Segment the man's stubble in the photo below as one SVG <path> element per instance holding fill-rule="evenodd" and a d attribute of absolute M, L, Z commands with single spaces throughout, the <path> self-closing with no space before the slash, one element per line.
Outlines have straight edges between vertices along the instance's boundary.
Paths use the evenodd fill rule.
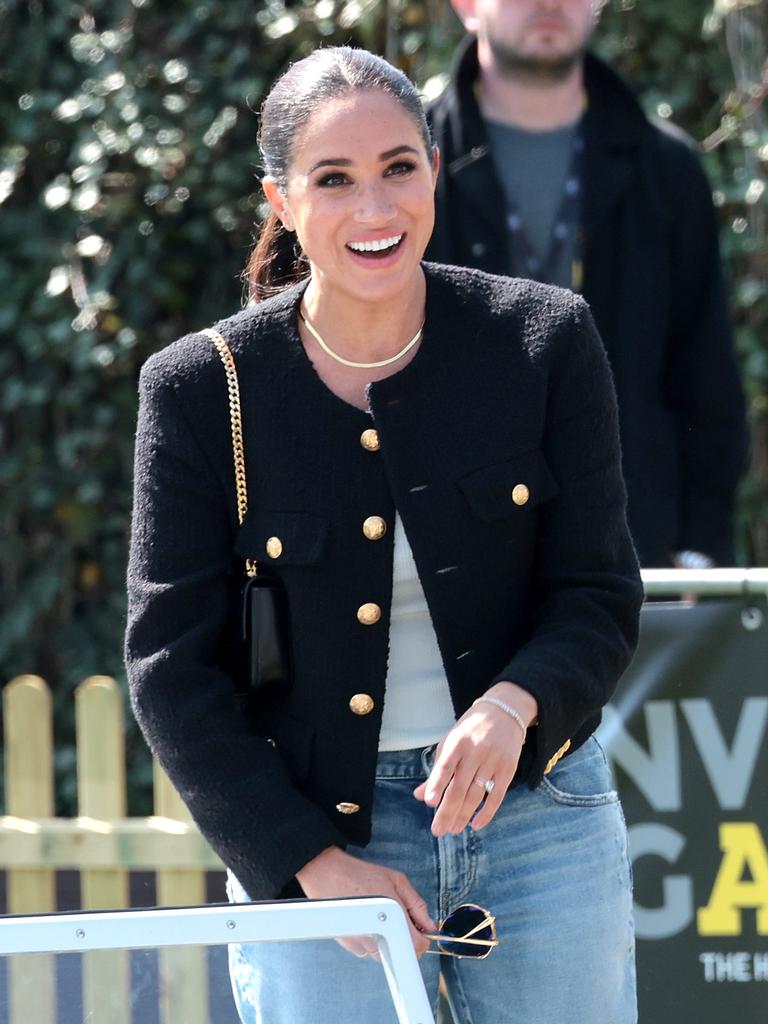
<path fill-rule="evenodd" d="M 497 73 L 503 78 L 532 85 L 553 86 L 567 80 L 577 66 L 583 61 L 586 50 L 586 44 L 570 52 L 548 57 L 524 54 L 497 39 L 488 36 L 488 41 Z"/>

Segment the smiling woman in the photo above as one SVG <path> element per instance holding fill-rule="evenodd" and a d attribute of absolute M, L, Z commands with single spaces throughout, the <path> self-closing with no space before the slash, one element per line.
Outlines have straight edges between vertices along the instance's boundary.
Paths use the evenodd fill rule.
<path fill-rule="evenodd" d="M 402 904 L 417 955 L 437 936 L 441 957 L 422 957 L 422 975 L 434 1003 L 443 970 L 457 1024 L 497 1024 L 504 1021 L 632 1024 L 635 1012 L 630 880 L 623 820 L 605 760 L 592 732 L 635 646 L 642 589 L 626 522 L 616 411 L 607 359 L 583 300 L 563 290 L 422 261 L 433 224 L 433 197 L 439 166 L 416 91 L 402 73 L 366 51 L 329 47 L 298 62 L 276 83 L 262 110 L 263 187 L 272 211 L 247 270 L 253 303 L 216 326 L 231 347 L 242 399 L 245 458 L 237 467 L 252 499 L 241 525 L 235 499 L 226 387 L 210 337 L 192 334 L 152 357 L 142 372 L 126 651 L 133 706 L 151 746 L 227 867 L 232 900 L 387 895 Z M 369 937 L 288 949 L 265 943 L 230 948 L 233 989 L 244 1024 L 336 1024 L 343 1019 L 388 1024 L 395 1019 Z M 232 680 L 222 666 L 232 567 L 241 559 L 267 564 L 287 600 L 291 629 L 291 685 L 254 694 L 247 719 L 234 708 Z M 450 931 L 459 907 L 481 916 L 468 930 Z M 551 797 L 558 791 L 579 794 L 568 803 Z"/>
<path fill-rule="evenodd" d="M 425 297 L 424 277 L 419 265 L 434 225 L 434 192 L 440 159 L 430 140 L 421 105 L 409 80 L 364 51 L 352 51 L 355 60 L 339 61 L 340 51 L 324 50 L 293 67 L 275 86 L 263 107 L 260 141 L 266 172 L 262 184 L 272 211 L 246 272 L 255 298 L 270 293 L 275 279 L 281 284 L 310 272 L 301 310 L 301 339 L 321 379 L 342 398 L 362 409 L 366 407 L 365 386 L 379 377 L 363 371 L 379 371 L 396 363 L 401 369 L 420 343 Z M 282 235 L 294 233 L 296 241 L 287 248 Z M 339 364 L 358 372 L 353 376 L 339 372 Z"/>

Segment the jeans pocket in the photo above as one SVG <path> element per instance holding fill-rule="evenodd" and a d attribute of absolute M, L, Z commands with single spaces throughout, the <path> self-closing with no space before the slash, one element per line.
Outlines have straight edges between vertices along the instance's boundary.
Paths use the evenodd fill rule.
<path fill-rule="evenodd" d="M 618 795 L 613 786 L 611 771 L 603 751 L 595 737 L 591 736 L 578 750 L 560 760 L 550 774 L 542 778 L 540 786 L 543 794 L 559 804 L 576 807 L 595 807 L 618 802 Z"/>

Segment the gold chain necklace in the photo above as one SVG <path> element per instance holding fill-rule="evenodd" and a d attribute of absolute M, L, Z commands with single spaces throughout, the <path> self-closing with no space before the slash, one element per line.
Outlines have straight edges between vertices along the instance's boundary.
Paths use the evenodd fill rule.
<path fill-rule="evenodd" d="M 335 352 L 331 349 L 305 315 L 300 306 L 299 311 L 300 318 L 307 329 L 323 350 L 332 358 L 343 365 L 354 368 L 363 368 L 367 369 L 387 366 L 399 360 L 419 342 L 423 333 L 423 323 L 411 340 L 396 354 L 386 359 L 373 362 L 358 362 L 346 359 Z"/>

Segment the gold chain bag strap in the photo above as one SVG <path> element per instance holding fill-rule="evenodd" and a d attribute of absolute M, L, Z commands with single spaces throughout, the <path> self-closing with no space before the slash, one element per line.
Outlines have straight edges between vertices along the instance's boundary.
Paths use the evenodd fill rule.
<path fill-rule="evenodd" d="M 245 577 L 238 577 L 222 651 L 222 664 L 234 676 L 237 704 L 247 710 L 253 711 L 291 686 L 291 660 L 290 629 L 287 595 L 280 579 L 259 572 L 256 559 L 245 558 Z M 238 521 L 242 528 L 248 509 L 248 498 L 239 381 L 234 357 L 224 336 L 213 327 L 200 331 L 211 340 L 224 366 L 228 393 Z"/>

